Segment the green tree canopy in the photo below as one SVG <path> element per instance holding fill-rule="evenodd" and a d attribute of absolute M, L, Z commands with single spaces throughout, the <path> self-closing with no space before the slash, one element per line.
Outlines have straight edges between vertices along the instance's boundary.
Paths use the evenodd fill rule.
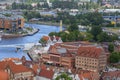
<path fill-rule="evenodd" d="M 112 35 L 108 35 L 108 33 L 104 32 L 100 33 L 97 37 L 97 40 L 100 42 L 111 42 L 115 40 L 118 40 L 118 36 L 114 34 Z"/>
<path fill-rule="evenodd" d="M 47 44 L 47 41 L 42 38 L 39 40 L 39 43 L 43 44 L 41 45 L 44 46 Z"/>
<path fill-rule="evenodd" d="M 108 50 L 111 52 L 115 51 L 114 50 L 114 46 L 111 42 L 108 46 Z"/>
<path fill-rule="evenodd" d="M 110 63 L 118 63 L 120 60 L 120 52 L 112 52 L 110 55 L 110 59 L 109 57 Z"/>
<path fill-rule="evenodd" d="M 68 31 L 77 31 L 78 29 L 78 25 L 76 24 L 72 24 L 68 27 Z"/>
<path fill-rule="evenodd" d="M 102 31 L 101 27 L 97 26 L 93 26 L 91 29 L 90 33 L 93 35 L 93 39 L 96 40 L 97 40 L 97 37 Z"/>
<path fill-rule="evenodd" d="M 59 76 L 56 76 L 58 77 L 54 80 L 71 80 L 73 79 L 66 74 L 67 73 L 63 73 Z"/>

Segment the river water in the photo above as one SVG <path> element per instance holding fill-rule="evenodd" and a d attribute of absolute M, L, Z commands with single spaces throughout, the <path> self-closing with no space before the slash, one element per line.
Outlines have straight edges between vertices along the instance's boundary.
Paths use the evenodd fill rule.
<path fill-rule="evenodd" d="M 4 39 L 2 39 L 1 43 L 0 41 L 0 45 L 5 45 L 20 44 L 33 43 L 33 42 L 37 43 L 42 36 L 47 35 L 51 32 L 59 32 L 59 27 L 55 26 L 44 25 L 34 24 L 25 24 L 25 26 L 27 26 L 36 28 L 40 29 L 38 30 L 40 31 L 32 36 L 28 36 L 16 38 Z M 29 58 L 27 54 L 22 51 L 24 50 L 20 50 L 17 52 L 15 52 L 16 48 L 10 48 L 4 47 L 6 48 L 0 48 L 0 60 L 2 60 L 4 58 L 11 58 L 12 57 L 17 58 L 21 58 L 23 56 L 27 57 L 25 58 L 29 60 Z"/>

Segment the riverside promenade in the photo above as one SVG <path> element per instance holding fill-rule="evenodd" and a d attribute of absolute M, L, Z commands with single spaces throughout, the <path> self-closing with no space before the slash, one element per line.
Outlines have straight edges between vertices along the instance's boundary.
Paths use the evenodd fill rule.
<path fill-rule="evenodd" d="M 14 38 L 18 37 L 31 36 L 38 32 L 40 29 L 34 28 L 33 27 L 32 31 L 26 31 L 26 33 L 7 33 L 3 32 L 2 34 L 2 38 Z"/>

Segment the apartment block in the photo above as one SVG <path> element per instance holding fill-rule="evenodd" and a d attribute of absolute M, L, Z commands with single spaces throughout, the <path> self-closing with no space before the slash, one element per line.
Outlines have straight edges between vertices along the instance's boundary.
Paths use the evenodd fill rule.
<path fill-rule="evenodd" d="M 0 28 L 3 29 L 14 31 L 18 29 L 20 29 L 24 27 L 24 18 L 23 17 L 19 15 L 13 15 L 11 14 L 7 15 L 9 14 L 2 15 L 4 14 L 0 14 Z"/>
<path fill-rule="evenodd" d="M 75 67 L 79 69 L 93 71 L 97 72 L 95 71 L 101 71 L 105 69 L 107 61 L 107 57 L 103 48 L 102 47 L 90 46 L 81 46 L 80 48 L 79 46 L 78 52 L 75 58 Z"/>

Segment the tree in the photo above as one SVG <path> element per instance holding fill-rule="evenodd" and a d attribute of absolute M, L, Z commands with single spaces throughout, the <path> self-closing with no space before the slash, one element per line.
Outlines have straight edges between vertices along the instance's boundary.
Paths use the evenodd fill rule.
<path fill-rule="evenodd" d="M 68 31 L 75 31 L 79 29 L 77 25 L 78 24 L 72 24 L 68 27 Z"/>
<path fill-rule="evenodd" d="M 50 31 L 49 36 L 55 36 L 53 35 L 58 36 L 58 33 L 56 32 L 51 32 Z"/>
<path fill-rule="evenodd" d="M 120 52 L 113 52 L 110 54 L 109 61 L 110 59 L 110 63 L 118 63 L 120 60 Z"/>
<path fill-rule="evenodd" d="M 91 29 L 90 33 L 93 35 L 93 39 L 97 41 L 97 39 L 98 33 L 99 35 L 102 31 L 101 27 L 97 26 L 93 26 Z"/>
<path fill-rule="evenodd" d="M 114 50 L 114 46 L 111 42 L 108 46 L 108 50 L 111 52 L 115 51 Z"/>
<path fill-rule="evenodd" d="M 93 12 L 95 13 L 90 13 L 87 15 L 87 19 L 91 22 L 92 25 L 101 25 L 103 22 L 103 18 L 101 14 L 97 12 Z"/>
<path fill-rule="evenodd" d="M 101 33 L 97 36 L 97 40 L 100 42 L 111 42 L 115 40 L 118 40 L 118 36 L 116 34 L 108 35 L 108 33 L 104 32 Z"/>
<path fill-rule="evenodd" d="M 102 33 L 98 34 L 97 39 L 99 42 L 108 42 L 112 41 L 110 36 L 105 32 L 100 32 Z"/>
<path fill-rule="evenodd" d="M 98 0 L 97 2 L 101 7 L 102 3 L 102 0 Z"/>
<path fill-rule="evenodd" d="M 38 10 L 41 6 L 38 2 L 37 5 Z"/>
<path fill-rule="evenodd" d="M 86 40 L 89 41 L 93 40 L 93 35 L 90 33 L 86 33 L 85 32 L 84 37 L 85 42 Z"/>
<path fill-rule="evenodd" d="M 12 9 L 16 9 L 17 5 L 15 1 L 13 4 L 12 2 Z"/>
<path fill-rule="evenodd" d="M 59 31 L 58 36 L 60 36 L 63 42 L 67 42 L 68 40 L 68 33 L 64 32 L 60 32 Z"/>
<path fill-rule="evenodd" d="M 43 44 L 41 45 L 44 46 L 47 44 L 47 41 L 42 38 L 39 40 L 39 43 Z"/>
<path fill-rule="evenodd" d="M 54 80 L 71 80 L 73 79 L 66 74 L 67 73 L 63 73 L 59 76 L 56 76 L 58 77 Z"/>

